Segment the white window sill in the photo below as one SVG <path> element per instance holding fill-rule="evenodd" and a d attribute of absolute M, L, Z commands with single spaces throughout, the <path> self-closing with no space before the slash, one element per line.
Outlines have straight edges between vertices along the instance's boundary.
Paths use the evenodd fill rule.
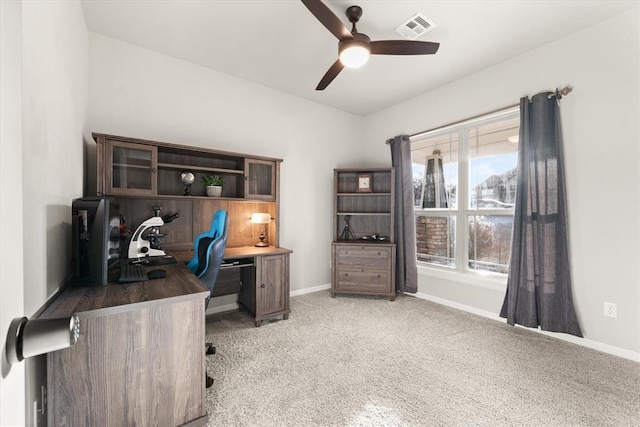
<path fill-rule="evenodd" d="M 417 268 L 419 275 L 428 276 L 460 283 L 489 289 L 497 291 L 506 291 L 507 280 L 507 276 L 489 273 L 484 274 L 476 272 L 465 272 L 457 270 L 449 269 L 445 267 L 436 267 L 427 265 L 419 262 Z"/>

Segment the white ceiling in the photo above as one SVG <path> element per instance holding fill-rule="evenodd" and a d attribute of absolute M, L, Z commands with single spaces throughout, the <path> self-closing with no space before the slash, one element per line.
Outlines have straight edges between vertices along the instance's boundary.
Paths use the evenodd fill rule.
<path fill-rule="evenodd" d="M 315 91 L 316 84 L 337 58 L 337 39 L 297 0 L 82 0 L 88 30 L 342 110 L 364 116 L 587 27 L 640 5 L 640 1 L 600 0 L 503 0 L 413 1 L 391 0 L 326 0 L 328 7 L 348 25 L 344 10 L 355 3 L 363 8 L 363 14 L 357 29 L 374 40 L 403 38 L 394 30 L 419 11 L 437 25 L 417 40 L 441 42 L 440 49 L 435 55 L 411 56 L 374 55 L 361 69 L 344 69 L 324 91 Z"/>

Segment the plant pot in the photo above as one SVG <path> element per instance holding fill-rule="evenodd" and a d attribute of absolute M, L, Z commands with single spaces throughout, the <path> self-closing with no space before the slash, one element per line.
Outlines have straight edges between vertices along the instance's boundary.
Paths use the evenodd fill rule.
<path fill-rule="evenodd" d="M 206 187 L 207 195 L 210 197 L 220 197 L 222 191 L 222 187 L 220 186 L 208 186 Z"/>

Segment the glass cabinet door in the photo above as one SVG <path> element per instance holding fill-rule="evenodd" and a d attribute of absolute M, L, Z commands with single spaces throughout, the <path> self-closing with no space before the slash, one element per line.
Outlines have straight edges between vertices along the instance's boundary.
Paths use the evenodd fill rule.
<path fill-rule="evenodd" d="M 276 163 L 273 161 L 269 161 L 250 159 L 245 159 L 245 198 L 261 199 L 266 200 L 276 200 L 275 187 Z"/>
<path fill-rule="evenodd" d="M 157 147 L 118 141 L 107 141 L 106 181 L 108 194 L 139 195 L 155 195 L 157 191 Z"/>

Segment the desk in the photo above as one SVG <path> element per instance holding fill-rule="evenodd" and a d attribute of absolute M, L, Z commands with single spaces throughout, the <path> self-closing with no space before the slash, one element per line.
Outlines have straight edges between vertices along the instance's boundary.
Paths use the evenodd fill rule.
<path fill-rule="evenodd" d="M 290 313 L 289 302 L 290 284 L 289 255 L 293 250 L 280 247 L 266 247 L 244 246 L 242 247 L 227 247 L 224 254 L 224 260 L 211 296 L 214 297 L 238 293 L 238 303 L 241 309 L 247 311 L 253 319 L 256 327 L 260 327 L 264 319 L 282 315 L 287 320 Z M 173 256 L 185 262 L 193 258 L 193 250 L 188 251 L 172 251 Z"/>
<path fill-rule="evenodd" d="M 182 263 L 161 266 L 167 273 L 167 278 L 143 282 L 98 286 L 65 288 L 40 315 L 39 318 L 53 318 L 78 314 L 81 324 L 81 333 L 76 346 L 47 354 L 48 426 L 121 426 L 130 425 L 151 426 L 206 425 L 204 344 L 205 336 L 204 300 L 210 293 Z"/>

